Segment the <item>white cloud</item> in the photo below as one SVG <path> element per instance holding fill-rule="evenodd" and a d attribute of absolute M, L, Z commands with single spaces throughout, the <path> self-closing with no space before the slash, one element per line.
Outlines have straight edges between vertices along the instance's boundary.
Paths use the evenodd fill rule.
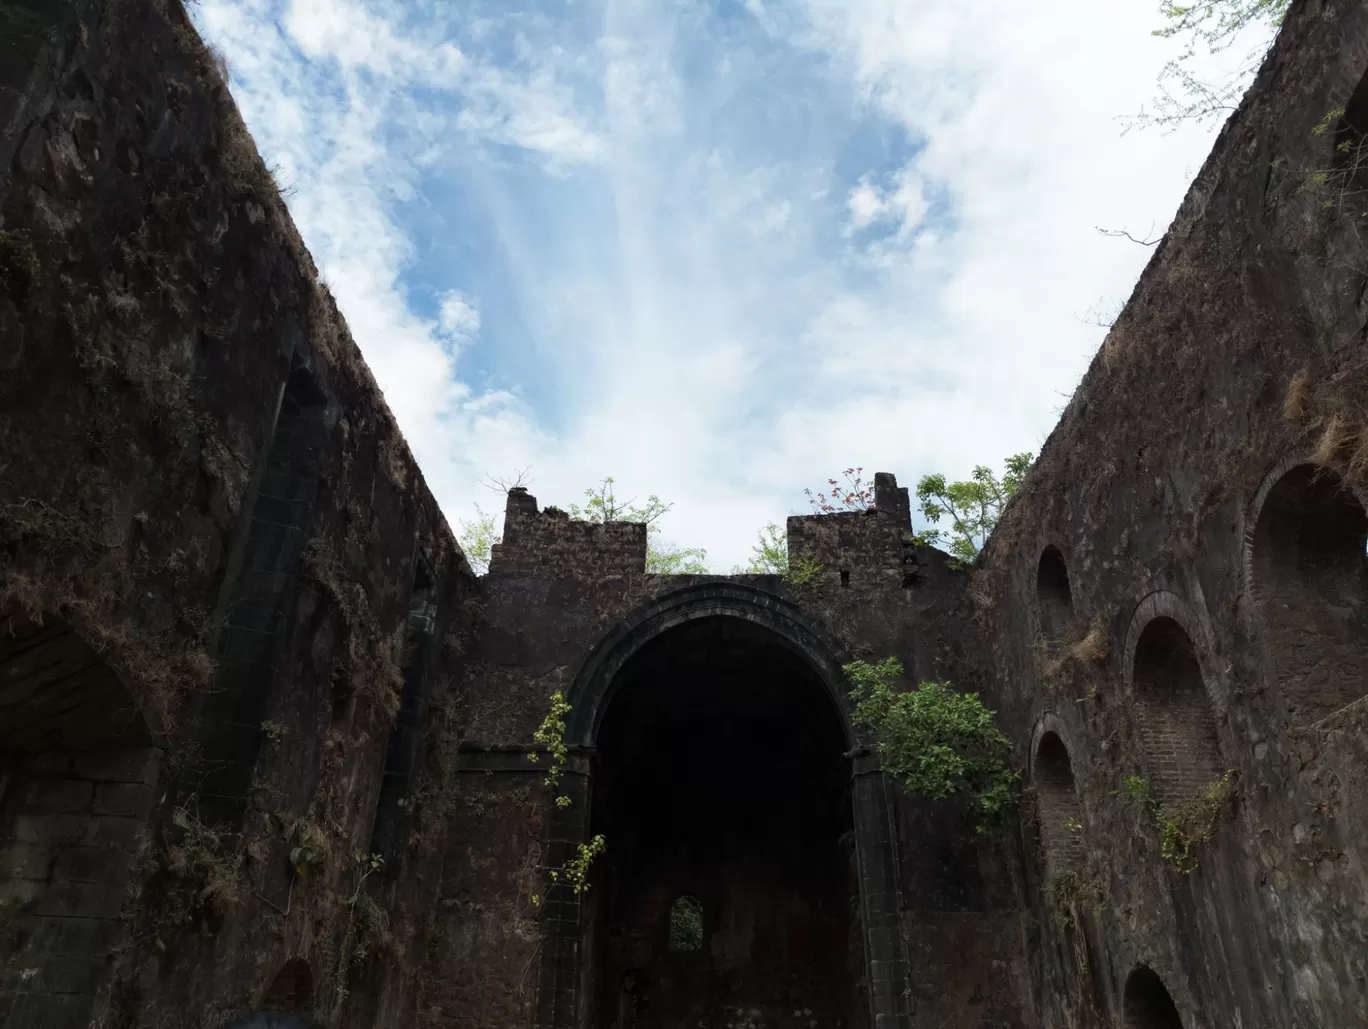
<path fill-rule="evenodd" d="M 656 493 L 676 503 L 663 528 L 682 545 L 704 545 L 720 570 L 746 560 L 755 529 L 805 505 L 801 490 L 850 465 L 896 472 L 906 485 L 932 469 L 954 474 L 1039 445 L 1103 335 L 1078 316 L 1126 294 L 1152 251 L 1095 233 L 1094 225 L 1163 230 L 1215 134 L 1215 126 L 1121 136 L 1116 118 L 1142 106 L 1174 44 L 1152 37 L 1152 7 L 1059 0 L 1004 4 L 997 0 L 747 0 L 745 13 L 717 16 L 710 6 L 624 0 L 574 5 L 410 5 L 391 0 L 204 0 L 195 17 L 234 68 L 233 88 L 263 151 L 298 188 L 290 206 L 437 496 L 453 523 L 490 499 L 476 485 L 482 476 L 530 466 L 542 503 L 575 502 L 586 485 L 613 474 L 625 496 Z M 449 212 L 457 244 L 439 248 L 426 223 Z"/>
<path fill-rule="evenodd" d="M 438 323 L 442 332 L 451 337 L 461 340 L 469 340 L 478 335 L 480 324 L 479 312 L 473 301 L 458 291 L 452 290 L 444 294 L 440 302 Z"/>

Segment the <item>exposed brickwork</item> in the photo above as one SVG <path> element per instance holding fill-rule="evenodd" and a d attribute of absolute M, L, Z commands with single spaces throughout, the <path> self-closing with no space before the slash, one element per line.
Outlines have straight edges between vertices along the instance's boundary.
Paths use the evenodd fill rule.
<path fill-rule="evenodd" d="M 1045 848 L 1048 873 L 1053 877 L 1080 869 L 1084 855 L 1082 813 L 1068 751 L 1060 737 L 1055 732 L 1045 732 L 1035 750 L 1033 781 L 1037 792 L 1042 844 Z"/>
<path fill-rule="evenodd" d="M 1209 698 L 1193 641 L 1181 625 L 1171 617 L 1160 615 L 1145 623 L 1137 639 L 1132 659 L 1136 710 L 1147 765 L 1153 778 L 1154 794 L 1162 803 L 1196 798 L 1220 775 L 1222 761 Z"/>
<path fill-rule="evenodd" d="M 81 752 L 47 752 L 24 759 L 0 775 L 0 927 L 0 1018 L 15 1029 L 46 1029 L 51 1026 L 84 1024 L 92 1011 L 98 989 L 106 984 L 109 956 L 127 940 L 129 927 L 125 915 L 131 865 L 138 853 L 154 800 L 162 753 L 154 748 Z"/>
<path fill-rule="evenodd" d="M 1290 467 L 1278 466 L 1257 499 L 1254 529 L 1249 544 L 1248 565 L 1262 636 L 1276 670 L 1280 694 L 1295 724 L 1312 724 L 1368 694 L 1368 521 L 1362 504 L 1341 477 L 1328 468 L 1294 458 Z"/>
<path fill-rule="evenodd" d="M 474 580 L 244 130 L 214 64 L 176 2 L 24 4 L 0 65 L 0 608 L 0 1015 L 10 1025 L 221 1027 L 253 1009 L 306 1010 L 330 1029 L 657 1026 L 697 1007 L 730 1025 L 1018 1029 L 1040 1025 L 1279 1029 L 1368 1024 L 1364 851 L 1368 844 L 1368 726 L 1363 431 L 1363 195 L 1318 195 L 1318 170 L 1349 174 L 1336 143 L 1356 147 L 1368 128 L 1368 5 L 1361 0 L 1301 0 L 1037 463 L 972 570 L 911 543 L 908 491 L 880 472 L 872 510 L 788 519 L 789 554 L 809 576 L 647 576 L 645 526 L 582 524 L 514 489 L 489 575 Z M 908 683 L 939 678 L 986 696 L 1028 776 L 1020 834 L 977 835 L 961 806 L 902 795 L 851 725 L 842 663 L 899 658 Z M 1238 790 L 1188 874 L 1164 863 L 1151 813 L 1114 796 L 1124 776 L 1148 776 L 1163 804 L 1189 798 L 1230 767 Z M 555 805 L 533 735 L 554 690 L 571 699 L 566 807 Z M 685 956 L 664 945 L 668 904 L 683 891 L 705 901 L 705 948 Z M 597 831 L 610 837 L 582 895 L 550 877 Z M 695 804 L 705 791 L 740 829 L 723 861 Z M 777 859 L 752 830 L 783 814 L 794 843 Z M 385 855 L 387 873 L 357 884 L 367 850 Z M 1347 112 L 1323 137 L 1313 131 L 1339 105 Z M 1076 813 L 1086 833 L 1059 835 Z"/>

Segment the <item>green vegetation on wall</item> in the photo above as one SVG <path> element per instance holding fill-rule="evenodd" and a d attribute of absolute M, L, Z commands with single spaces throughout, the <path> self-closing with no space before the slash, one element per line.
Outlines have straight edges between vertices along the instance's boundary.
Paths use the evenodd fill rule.
<path fill-rule="evenodd" d="M 977 694 L 961 692 L 943 682 L 921 682 L 915 690 L 899 691 L 897 687 L 903 668 L 898 659 L 890 657 L 875 665 L 859 660 L 843 667 L 855 705 L 854 725 L 871 730 L 877 742 L 884 770 L 907 791 L 935 800 L 965 797 L 980 832 L 1001 828 L 1015 805 L 1019 773 L 1009 767 L 1011 744 Z"/>

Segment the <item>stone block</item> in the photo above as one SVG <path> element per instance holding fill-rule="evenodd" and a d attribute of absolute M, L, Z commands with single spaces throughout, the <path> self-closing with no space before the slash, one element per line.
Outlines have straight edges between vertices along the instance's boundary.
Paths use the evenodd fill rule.
<path fill-rule="evenodd" d="M 127 818 L 146 819 L 150 813 L 154 800 L 154 792 L 152 787 L 138 783 L 124 782 L 106 782 L 98 785 L 95 790 L 91 810 L 98 815 L 110 815 Z"/>
<path fill-rule="evenodd" d="M 25 909 L 39 899 L 47 888 L 45 884 L 26 879 L 0 880 L 0 909 Z"/>
<path fill-rule="evenodd" d="M 86 780 L 42 778 L 31 780 L 25 784 L 22 802 L 27 808 L 55 812 L 78 812 L 88 810 L 94 791 L 94 785 Z"/>
<path fill-rule="evenodd" d="M 107 955 L 123 937 L 123 924 L 117 920 L 88 917 L 45 917 L 37 920 L 29 936 L 28 946 L 34 953 L 65 955 Z"/>
<path fill-rule="evenodd" d="M 12 842 L 0 849 L 0 877 L 41 881 L 47 879 L 55 857 L 54 848 L 42 842 L 28 843 Z"/>
<path fill-rule="evenodd" d="M 23 843 L 56 842 L 81 839 L 89 820 L 78 815 L 41 812 L 16 814 L 11 827 L 12 840 Z"/>
<path fill-rule="evenodd" d="M 139 834 L 143 832 L 146 826 L 145 818 L 128 818 L 113 816 L 104 816 L 86 820 L 80 842 L 90 846 L 111 848 L 131 853 L 136 845 Z"/>
<path fill-rule="evenodd" d="M 69 916 L 99 918 L 117 918 L 121 910 L 125 892 L 123 888 L 112 888 L 108 885 L 91 883 L 55 882 L 44 890 L 33 906 L 33 913 L 45 916 Z"/>
<path fill-rule="evenodd" d="M 52 866 L 52 878 L 54 882 L 95 883 L 109 883 L 113 881 L 120 881 L 128 866 L 128 857 L 124 851 L 116 848 L 83 845 L 65 849 L 57 855 Z"/>
<path fill-rule="evenodd" d="M 25 759 L 22 766 L 25 772 L 35 776 L 65 776 L 70 769 L 72 760 L 72 754 L 61 751 L 55 751 L 34 755 Z"/>
<path fill-rule="evenodd" d="M 37 974 L 31 978 L 29 985 L 31 989 L 60 995 L 93 994 L 104 970 L 105 962 L 100 958 L 89 956 L 67 956 L 63 957 L 47 957 L 36 964 Z"/>
<path fill-rule="evenodd" d="M 0 993 L 0 1012 L 4 1011 L 9 1001 L 9 1018 L 3 1021 L 8 1029 L 61 1029 L 87 1025 L 94 1000 L 92 994 L 55 994 L 44 992 L 12 991 L 8 997 Z"/>
<path fill-rule="evenodd" d="M 133 750 L 120 750 L 84 752 L 74 755 L 74 772 L 79 777 L 97 781 L 109 781 L 133 783 L 155 784 L 160 768 L 162 752 L 159 748 L 141 748 Z"/>

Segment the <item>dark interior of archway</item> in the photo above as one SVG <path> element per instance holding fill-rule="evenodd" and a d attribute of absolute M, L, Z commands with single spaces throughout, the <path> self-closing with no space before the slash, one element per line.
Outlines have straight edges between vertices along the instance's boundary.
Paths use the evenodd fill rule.
<path fill-rule="evenodd" d="M 1260 614 L 1282 693 L 1296 723 L 1310 723 L 1354 701 L 1368 691 L 1368 558 L 1364 554 L 1368 533 L 1368 515 L 1340 478 L 1328 470 L 1305 464 L 1290 471 L 1270 491 L 1261 510 L 1254 537 L 1254 575 Z"/>
<path fill-rule="evenodd" d="M 72 751 L 148 745 L 150 739 L 146 725 L 128 692 L 102 658 L 62 621 L 51 616 L 40 620 L 0 617 L 0 751 L 12 754 L 33 754 L 53 750 Z"/>
<path fill-rule="evenodd" d="M 1134 970 L 1128 978 L 1124 989 L 1124 1029 L 1183 1029 L 1183 1024 L 1170 995 L 1157 974 L 1147 967 L 1141 967 Z"/>
<path fill-rule="evenodd" d="M 1041 631 L 1046 643 L 1065 643 L 1073 622 L 1072 597 L 1067 568 L 1062 554 L 1055 546 L 1047 546 L 1041 556 L 1038 567 L 1037 582 L 1037 598 Z"/>
<path fill-rule="evenodd" d="M 861 1026 L 867 1021 L 856 987 L 864 959 L 852 916 L 857 902 L 845 733 L 833 700 L 810 665 L 771 631 L 739 619 L 717 617 L 670 629 L 644 646 L 619 673 L 597 737 L 593 828 L 609 842 L 589 896 L 596 984 L 594 1026 L 617 1029 L 760 1023 L 778 1029 L 826 1025 Z M 670 912 L 680 896 L 696 897 L 702 908 L 702 946 L 696 949 L 670 948 Z"/>

